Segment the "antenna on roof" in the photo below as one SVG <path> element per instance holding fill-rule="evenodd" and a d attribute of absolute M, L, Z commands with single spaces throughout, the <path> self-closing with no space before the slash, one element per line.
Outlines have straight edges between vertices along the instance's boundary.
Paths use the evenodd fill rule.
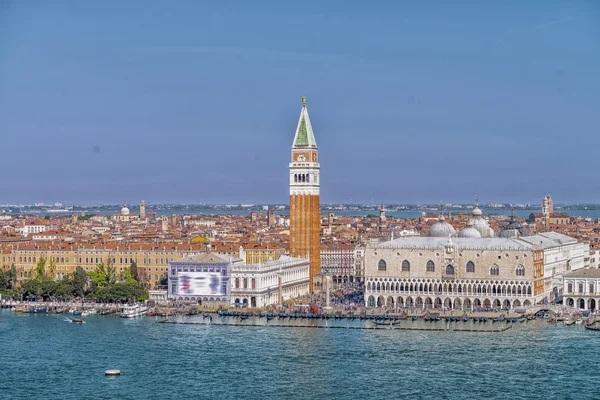
<path fill-rule="evenodd" d="M 477 207 L 478 207 L 479 201 L 478 195 L 476 194 L 474 194 L 474 198 L 476 206 Z"/>

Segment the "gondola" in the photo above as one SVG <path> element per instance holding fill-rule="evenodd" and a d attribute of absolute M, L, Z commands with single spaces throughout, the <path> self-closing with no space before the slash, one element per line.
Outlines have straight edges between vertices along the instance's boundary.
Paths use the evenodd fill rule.
<path fill-rule="evenodd" d="M 370 321 L 375 325 L 380 326 L 384 326 L 397 325 L 401 323 L 401 321 L 390 322 L 376 321 Z"/>
<path fill-rule="evenodd" d="M 592 325 L 585 324 L 585 329 L 597 331 L 600 331 L 600 327 Z"/>

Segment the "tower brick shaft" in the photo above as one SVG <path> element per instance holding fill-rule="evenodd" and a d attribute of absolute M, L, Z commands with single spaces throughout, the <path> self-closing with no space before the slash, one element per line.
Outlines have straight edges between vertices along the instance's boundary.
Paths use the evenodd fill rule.
<path fill-rule="evenodd" d="M 310 291 L 313 291 L 314 276 L 320 273 L 320 233 L 321 227 L 320 204 L 320 166 L 318 162 L 318 150 L 306 106 L 306 101 L 303 97 L 303 104 L 291 152 L 292 161 L 289 165 L 290 179 L 290 256 L 308 258 L 310 262 Z"/>

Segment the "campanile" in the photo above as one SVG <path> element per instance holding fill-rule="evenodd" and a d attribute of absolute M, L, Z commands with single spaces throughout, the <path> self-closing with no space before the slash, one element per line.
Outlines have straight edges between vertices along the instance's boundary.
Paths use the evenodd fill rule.
<path fill-rule="evenodd" d="M 318 160 L 318 150 L 306 106 L 306 98 L 302 97 L 302 108 L 291 151 L 291 161 L 289 165 L 290 181 L 290 256 L 308 258 L 310 262 L 310 291 L 313 292 L 313 282 L 314 276 L 320 273 L 320 233 L 321 227 L 320 204 L 320 166 Z"/>

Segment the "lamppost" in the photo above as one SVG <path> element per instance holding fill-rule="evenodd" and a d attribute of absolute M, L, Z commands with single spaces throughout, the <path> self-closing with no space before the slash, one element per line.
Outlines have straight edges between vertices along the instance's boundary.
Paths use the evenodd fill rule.
<path fill-rule="evenodd" d="M 324 308 L 325 311 L 330 311 L 333 309 L 330 305 L 330 287 L 331 277 L 329 273 L 327 268 L 325 268 L 324 273 L 325 286 L 326 294 L 326 304 Z"/>

